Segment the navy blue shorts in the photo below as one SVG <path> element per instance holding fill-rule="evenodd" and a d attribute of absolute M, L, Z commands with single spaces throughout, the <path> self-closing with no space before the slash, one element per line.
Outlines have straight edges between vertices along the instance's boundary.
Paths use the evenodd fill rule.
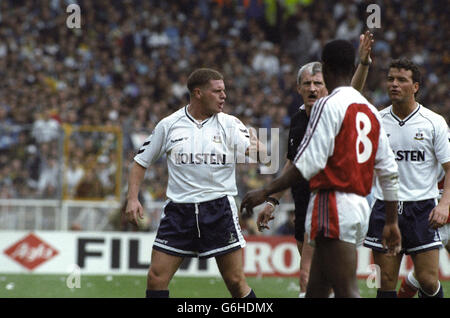
<path fill-rule="evenodd" d="M 420 253 L 425 251 L 442 247 L 441 239 L 438 231 L 430 227 L 428 219 L 430 213 L 437 203 L 434 199 L 420 201 L 399 201 L 398 208 L 398 222 L 402 238 L 402 253 L 409 254 L 413 254 Z M 385 222 L 385 206 L 384 201 L 376 200 L 371 213 L 369 227 L 364 243 L 365 246 L 376 251 L 385 251 L 382 247 L 381 239 L 383 229 Z"/>
<path fill-rule="evenodd" d="M 209 258 L 232 252 L 245 246 L 245 241 L 240 229 L 238 211 L 233 197 L 226 196 L 221 198 L 210 201 L 199 203 L 176 203 L 169 201 L 165 206 L 153 247 L 155 249 L 173 255 L 183 257 L 190 257 Z"/>

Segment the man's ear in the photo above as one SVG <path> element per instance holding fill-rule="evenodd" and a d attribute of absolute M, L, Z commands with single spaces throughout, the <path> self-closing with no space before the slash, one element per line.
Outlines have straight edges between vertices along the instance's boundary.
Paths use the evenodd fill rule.
<path fill-rule="evenodd" d="M 419 83 L 418 82 L 414 82 L 413 86 L 414 84 L 414 94 L 418 94 L 417 93 L 419 89 Z"/>
<path fill-rule="evenodd" d="M 195 87 L 197 88 L 194 88 L 193 92 L 193 96 L 196 98 L 200 98 L 201 96 L 201 89 L 199 87 Z"/>

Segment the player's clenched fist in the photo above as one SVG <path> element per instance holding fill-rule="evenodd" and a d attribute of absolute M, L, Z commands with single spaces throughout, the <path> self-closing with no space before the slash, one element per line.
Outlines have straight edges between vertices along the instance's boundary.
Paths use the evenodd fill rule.
<path fill-rule="evenodd" d="M 143 208 L 139 201 L 137 200 L 132 200 L 128 201 L 126 206 L 125 213 L 129 222 L 133 224 L 138 225 L 138 217 L 143 220 Z"/>
<path fill-rule="evenodd" d="M 400 252 L 401 248 L 401 236 L 399 228 L 396 222 L 393 224 L 386 224 L 383 230 L 382 237 L 382 243 L 383 247 L 387 250 L 387 255 L 392 255 L 390 256 L 396 255 Z"/>

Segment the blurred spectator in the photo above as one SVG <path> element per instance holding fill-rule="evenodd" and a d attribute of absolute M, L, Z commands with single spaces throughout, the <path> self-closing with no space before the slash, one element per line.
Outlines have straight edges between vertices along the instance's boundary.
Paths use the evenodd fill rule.
<path fill-rule="evenodd" d="M 280 70 L 280 65 L 278 57 L 274 53 L 274 44 L 266 41 L 260 44 L 260 51 L 255 55 L 253 59 L 252 64 L 253 69 L 257 72 L 264 72 L 270 76 L 277 75 Z"/>
<path fill-rule="evenodd" d="M 59 166 L 57 160 L 54 158 L 49 158 L 44 164 L 43 168 L 39 177 L 37 188 L 40 197 L 47 198 L 57 198 L 58 191 L 61 187 L 59 175 Z"/>
<path fill-rule="evenodd" d="M 82 199 L 86 199 L 97 200 L 105 197 L 105 190 L 102 184 L 100 179 L 98 177 L 96 172 L 97 172 L 95 168 L 90 168 L 92 169 L 87 170 L 83 177 L 78 184 L 76 188 L 75 194 L 75 198 Z"/>
<path fill-rule="evenodd" d="M 71 158 L 67 158 L 68 162 L 68 165 L 65 171 L 65 181 L 67 188 L 65 193 L 69 198 L 73 198 L 76 190 L 77 186 L 82 179 L 85 173 L 83 168 L 79 160 L 79 158 L 75 157 L 69 157 Z"/>
<path fill-rule="evenodd" d="M 336 31 L 336 36 L 334 37 L 351 41 L 355 43 L 359 43 L 359 36 L 363 31 L 363 25 L 361 21 L 359 21 L 355 14 L 350 14 L 338 27 Z"/>
<path fill-rule="evenodd" d="M 295 233 L 295 212 L 294 210 L 290 210 L 286 212 L 288 213 L 287 220 L 276 229 L 274 234 L 276 235 L 280 235 L 293 236 Z"/>
<path fill-rule="evenodd" d="M 32 136 L 36 141 L 40 143 L 44 143 L 52 141 L 58 139 L 61 134 L 59 122 L 51 116 L 51 110 L 47 110 L 40 113 L 36 113 L 36 118 L 33 124 L 32 132 Z"/>

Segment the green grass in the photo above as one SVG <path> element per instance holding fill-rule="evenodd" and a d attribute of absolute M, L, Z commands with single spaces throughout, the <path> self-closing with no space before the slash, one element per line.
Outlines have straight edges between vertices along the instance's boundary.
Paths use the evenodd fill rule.
<path fill-rule="evenodd" d="M 81 275 L 80 288 L 69 289 L 66 285 L 67 276 L 59 275 L 15 274 L 0 274 L 0 298 L 31 298 L 35 297 L 48 298 L 124 298 L 128 297 L 135 298 L 143 298 L 145 294 L 146 276 L 86 275 Z M 221 278 L 211 277 L 175 277 L 172 281 L 170 287 L 171 298 L 226 298 L 230 297 Z M 269 277 L 263 278 L 247 277 L 248 283 L 255 291 L 259 298 L 297 298 L 299 290 L 296 278 L 275 278 Z M 362 297 L 369 298 L 374 298 L 377 290 L 367 288 L 365 280 L 359 280 L 359 286 Z M 450 281 L 442 281 L 445 296 L 450 297 Z"/>

